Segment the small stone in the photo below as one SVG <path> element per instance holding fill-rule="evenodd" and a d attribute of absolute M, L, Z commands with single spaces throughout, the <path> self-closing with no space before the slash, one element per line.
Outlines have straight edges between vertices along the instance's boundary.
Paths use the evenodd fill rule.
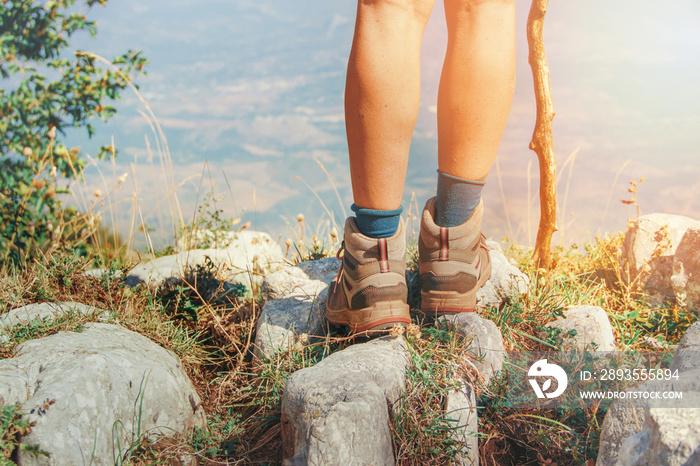
<path fill-rule="evenodd" d="M 529 291 L 529 277 L 511 264 L 503 254 L 497 250 L 490 250 L 492 270 L 490 279 L 480 288 L 477 294 L 477 302 L 480 307 L 493 306 L 498 306 L 505 300 L 512 299 L 522 295 L 528 295 Z"/>
<path fill-rule="evenodd" d="M 503 253 L 503 248 L 500 242 L 490 239 L 486 239 L 485 242 L 486 246 L 492 251 L 496 251 L 502 253 Z"/>
<path fill-rule="evenodd" d="M 294 343 L 296 337 L 303 333 L 311 337 L 318 337 L 325 334 L 325 308 L 329 284 L 338 272 L 340 261 L 333 257 L 321 260 L 303 262 L 293 267 L 288 267 L 268 276 L 262 284 L 263 296 L 267 299 L 257 324 L 254 354 L 257 358 L 269 358 L 279 351 L 289 349 Z"/>
<path fill-rule="evenodd" d="M 448 323 L 455 326 L 456 331 L 471 341 L 469 345 L 469 351 L 473 356 L 472 362 L 476 367 L 483 382 L 487 387 L 494 375 L 502 370 L 505 355 L 505 351 L 502 334 L 493 321 L 481 317 L 477 314 L 472 312 L 465 312 L 449 316 L 439 317 L 438 322 Z"/>
<path fill-rule="evenodd" d="M 110 273 L 110 269 L 104 268 L 99 268 L 97 269 L 91 269 L 84 272 L 85 275 L 94 278 L 102 278 Z M 123 276 L 123 272 L 120 270 L 114 270 L 114 277 L 119 278 Z"/>
<path fill-rule="evenodd" d="M 319 281 L 308 281 L 307 285 L 301 289 L 301 294 L 266 302 L 257 323 L 254 354 L 258 359 L 269 358 L 279 351 L 283 351 L 293 345 L 296 337 L 302 333 L 317 337 L 323 333 L 323 328 L 327 290 L 327 286 Z"/>
<path fill-rule="evenodd" d="M 310 280 L 307 274 L 301 268 L 295 267 L 285 267 L 285 268 L 270 275 L 262 282 L 261 292 L 263 299 L 267 302 L 284 298 L 296 294 L 303 293 L 303 286 L 307 284 Z"/>
<path fill-rule="evenodd" d="M 454 459 L 453 465 L 474 465 L 479 463 L 478 436 L 478 420 L 476 399 L 474 389 L 468 384 L 463 384 L 461 389 L 450 391 L 447 396 L 446 407 L 446 416 L 450 419 L 454 421 L 453 430 L 451 437 L 454 441 L 464 446 L 462 450 Z"/>
<path fill-rule="evenodd" d="M 594 306 L 580 306 L 570 308 L 563 312 L 564 316 L 544 326 L 548 328 L 556 328 L 561 330 L 557 338 L 557 342 L 563 351 L 588 351 L 609 352 L 614 351 L 615 347 L 613 331 L 608 315 L 602 308 Z M 544 339 L 546 335 L 539 335 Z"/>
<path fill-rule="evenodd" d="M 98 316 L 99 320 L 109 320 L 111 316 L 109 312 L 92 306 L 88 306 L 81 303 L 73 302 L 64 302 L 58 303 L 44 302 L 31 304 L 18 308 L 12 310 L 0 316 L 0 332 L 7 328 L 20 324 L 25 324 L 35 320 L 51 320 L 62 317 L 68 314 L 73 314 L 93 316 Z"/>

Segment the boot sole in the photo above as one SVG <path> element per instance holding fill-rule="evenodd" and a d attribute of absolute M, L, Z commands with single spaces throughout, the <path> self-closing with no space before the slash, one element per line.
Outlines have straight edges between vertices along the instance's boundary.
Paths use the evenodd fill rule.
<path fill-rule="evenodd" d="M 491 278 L 491 264 L 489 263 L 477 282 L 474 288 L 466 293 L 460 293 L 453 291 L 421 291 L 421 310 L 426 316 L 435 317 L 439 317 L 445 315 L 453 315 L 465 312 L 472 312 L 475 310 L 477 301 L 477 291 Z"/>
<path fill-rule="evenodd" d="M 385 333 L 397 324 L 405 326 L 411 323 L 410 310 L 409 305 L 401 301 L 387 301 L 378 303 L 371 307 L 358 310 L 339 310 L 341 311 L 326 310 L 326 319 L 331 324 L 348 326 L 353 333 Z"/>

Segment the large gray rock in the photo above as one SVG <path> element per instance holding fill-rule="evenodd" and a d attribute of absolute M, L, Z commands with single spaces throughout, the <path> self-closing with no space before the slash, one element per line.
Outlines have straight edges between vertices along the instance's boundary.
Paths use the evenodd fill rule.
<path fill-rule="evenodd" d="M 503 253 L 496 249 L 490 249 L 489 253 L 491 258 L 492 270 L 491 277 L 479 290 L 477 294 L 477 304 L 481 307 L 492 305 L 498 306 L 505 300 L 515 298 L 522 295 L 528 295 L 529 291 L 529 277 L 510 263 Z"/>
<path fill-rule="evenodd" d="M 686 231 L 677 248 L 673 261 L 673 274 L 670 281 L 676 301 L 680 305 L 696 313 L 700 312 L 700 228 L 692 227 Z"/>
<path fill-rule="evenodd" d="M 611 404 L 605 416 L 601 432 L 600 444 L 596 466 L 616 466 L 622 445 L 628 437 L 638 434 L 642 429 L 645 417 L 646 400 L 618 399 Z M 628 449 L 632 446 L 628 444 Z"/>
<path fill-rule="evenodd" d="M 612 403 L 606 414 L 602 427 L 597 466 L 690 465 L 699 464 L 696 462 L 676 462 L 675 458 L 682 458 L 687 452 L 686 446 L 671 454 L 676 449 L 667 442 L 683 437 L 700 428 L 700 424 L 687 422 L 687 416 L 696 418 L 700 407 L 700 369 L 681 373 L 679 379 L 663 383 L 655 382 L 646 382 L 626 391 L 653 392 L 677 391 L 683 393 L 683 400 L 619 399 Z M 697 453 L 697 445 L 694 451 L 690 456 Z M 700 439 L 689 439 L 691 443 Z M 659 435 L 665 437 L 659 441 Z"/>
<path fill-rule="evenodd" d="M 0 360 L 0 404 L 20 403 L 28 419 L 36 424 L 31 433 L 22 438 L 23 443 L 34 445 L 51 455 L 47 459 L 20 452 L 19 465 L 74 465 L 78 464 L 113 465 L 142 432 L 150 432 L 171 435 L 176 431 L 188 435 L 195 426 L 205 429 L 206 421 L 203 411 L 198 405 L 200 400 L 177 357 L 143 336 L 115 325 L 98 323 L 86 324 L 82 333 L 64 332 L 23 343 L 16 348 L 14 358 Z M 53 400 L 45 412 L 33 409 Z"/>
<path fill-rule="evenodd" d="M 615 345 L 612 327 L 608 315 L 602 308 L 595 306 L 576 306 L 563 311 L 563 316 L 544 326 L 548 328 L 554 328 L 562 330 L 557 338 L 557 342 L 563 351 L 592 351 L 607 352 L 614 351 Z"/>
<path fill-rule="evenodd" d="M 697 414 L 700 409 L 700 392 L 685 392 L 682 404 L 689 407 L 670 408 L 666 407 L 646 407 L 644 426 L 640 432 L 630 436 L 622 443 L 617 465 L 622 466 L 643 466 L 647 465 L 670 466 L 695 466 L 700 464 L 700 419 Z M 700 371 L 696 371 L 696 377 L 700 375 Z"/>
<path fill-rule="evenodd" d="M 239 283 L 245 285 L 249 291 L 254 286 L 259 286 L 265 276 L 282 268 L 284 264 L 284 256 L 280 247 L 267 233 L 247 230 L 235 233 L 235 237 L 226 248 L 196 249 L 158 258 L 139 264 L 131 270 L 126 278 L 127 284 L 134 286 L 140 283 L 144 283 L 152 287 L 158 287 L 170 278 L 183 278 L 187 272 L 192 270 L 199 266 L 207 267 L 211 262 L 218 278 L 229 283 Z"/>
<path fill-rule="evenodd" d="M 672 300 L 676 297 L 670 280 L 673 273 L 673 260 L 677 249 L 688 228 L 700 228 L 700 222 L 684 216 L 665 214 L 651 214 L 640 217 L 629 229 L 624 239 L 620 261 L 623 277 L 628 283 L 637 280 L 642 284 L 644 291 L 652 297 L 664 300 Z"/>
<path fill-rule="evenodd" d="M 690 371 L 696 369 L 700 369 L 700 322 L 695 322 L 691 327 L 687 329 L 679 344 L 671 365 L 671 371 L 679 370 L 681 372 Z"/>
<path fill-rule="evenodd" d="M 389 427 L 388 401 L 393 405 L 397 403 L 405 389 L 405 373 L 408 362 L 407 350 L 403 339 L 386 337 L 363 344 L 357 344 L 330 356 L 312 367 L 295 372 L 289 379 L 285 388 L 282 405 L 282 422 L 283 456 L 285 465 L 390 465 L 394 463 L 391 433 Z"/>
<path fill-rule="evenodd" d="M 646 382 L 628 390 L 645 391 L 674 391 L 683 393 L 682 400 L 619 399 L 612 403 L 603 422 L 597 466 L 636 465 L 650 464 L 659 465 L 699 465 L 700 426 L 697 415 L 700 410 L 700 365 L 698 355 L 700 347 L 700 323 L 696 323 L 687 330 L 670 366 L 672 371 L 679 370 L 679 379 L 662 382 Z"/>
<path fill-rule="evenodd" d="M 472 312 L 466 312 L 450 316 L 443 316 L 438 319 L 438 323 L 447 323 L 455 326 L 455 330 L 461 335 L 470 340 L 468 353 L 472 356 L 469 363 L 475 366 L 479 374 L 480 381 L 487 386 L 494 375 L 502 370 L 505 356 L 505 349 L 502 334 L 493 321 L 481 317 L 477 314 Z"/>
<path fill-rule="evenodd" d="M 337 272 L 341 262 L 333 257 L 321 260 L 304 262 L 294 267 L 289 267 L 272 274 L 265 279 L 262 286 L 263 296 L 267 299 L 257 324 L 254 354 L 259 358 L 269 358 L 280 350 L 284 351 L 295 343 L 295 338 L 302 334 L 317 336 L 325 334 L 324 323 L 325 308 L 328 286 Z"/>

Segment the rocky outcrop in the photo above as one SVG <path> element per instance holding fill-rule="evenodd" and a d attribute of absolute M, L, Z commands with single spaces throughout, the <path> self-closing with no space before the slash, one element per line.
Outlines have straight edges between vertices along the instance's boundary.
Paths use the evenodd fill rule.
<path fill-rule="evenodd" d="M 665 214 L 649 214 L 641 217 L 631 225 L 624 239 L 620 261 L 623 278 L 629 283 L 636 281 L 641 285 L 645 293 L 657 301 L 673 301 L 677 295 L 670 278 L 674 275 L 674 257 L 684 236 L 689 229 L 700 229 L 700 222 L 684 216 Z"/>
<path fill-rule="evenodd" d="M 144 432 L 172 435 L 174 431 L 189 434 L 195 426 L 205 428 L 206 422 L 199 398 L 177 357 L 143 336 L 115 325 L 90 322 L 79 332 L 62 332 L 43 338 L 22 343 L 15 350 L 15 358 L 0 360 L 0 404 L 20 403 L 29 420 L 36 423 L 31 433 L 21 438 L 24 443 L 37 446 L 50 455 L 47 459 L 20 452 L 19 465 L 74 465 L 78 464 L 113 465 L 130 445 Z"/>
<path fill-rule="evenodd" d="M 126 283 L 132 286 L 142 283 L 152 287 L 158 287 L 167 280 L 173 278 L 183 278 L 188 273 L 200 267 L 207 269 L 222 281 L 235 284 L 239 283 L 245 285 L 249 292 L 253 286 L 259 286 L 265 276 L 282 268 L 284 264 L 284 256 L 280 247 L 267 233 L 246 230 L 236 233 L 226 248 L 194 249 L 140 263 L 127 274 Z"/>
<path fill-rule="evenodd" d="M 386 337 L 363 344 L 357 344 L 330 356 L 312 367 L 295 372 L 289 379 L 285 388 L 282 405 L 282 428 L 284 465 L 331 464 L 375 464 L 386 465 L 394 463 L 391 433 L 389 429 L 389 406 L 397 403 L 405 389 L 405 373 L 408 362 L 407 350 L 402 338 Z"/>
<path fill-rule="evenodd" d="M 334 257 L 321 260 L 304 262 L 294 267 L 288 267 L 268 276 L 262 286 L 263 297 L 267 299 L 257 324 L 254 355 L 259 358 L 271 357 L 278 351 L 287 349 L 294 344 L 296 338 L 302 334 L 317 336 L 325 334 L 325 308 L 328 286 L 337 272 L 341 262 Z"/>
<path fill-rule="evenodd" d="M 545 328 L 558 329 L 557 342 L 562 351 L 588 351 L 609 352 L 615 350 L 615 342 L 612 327 L 608 315 L 602 308 L 595 306 L 578 306 L 569 308 L 563 312 L 563 316 L 545 325 Z M 546 335 L 540 335 L 544 339 Z"/>

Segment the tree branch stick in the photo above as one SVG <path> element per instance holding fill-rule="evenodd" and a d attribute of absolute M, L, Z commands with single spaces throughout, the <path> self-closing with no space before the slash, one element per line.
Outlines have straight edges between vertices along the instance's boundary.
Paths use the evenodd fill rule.
<path fill-rule="evenodd" d="M 553 141 L 552 124 L 555 113 L 552 103 L 550 77 L 543 40 L 543 25 L 549 0 L 533 0 L 528 18 L 527 29 L 527 35 L 529 50 L 529 63 L 532 70 L 536 100 L 537 114 L 535 127 L 529 148 L 537 154 L 540 168 L 540 203 L 541 209 L 540 220 L 533 257 L 533 261 L 541 268 L 550 268 L 552 264 L 551 253 L 551 241 L 553 233 L 557 230 L 556 223 L 556 164 Z"/>

